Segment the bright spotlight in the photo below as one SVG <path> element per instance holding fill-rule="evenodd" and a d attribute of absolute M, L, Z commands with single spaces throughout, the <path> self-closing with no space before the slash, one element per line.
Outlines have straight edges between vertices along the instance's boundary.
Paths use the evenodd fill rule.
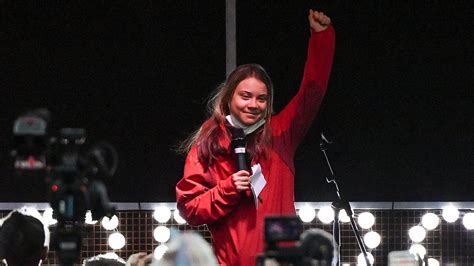
<path fill-rule="evenodd" d="M 45 209 L 42 216 L 43 218 L 43 220 L 47 226 L 56 224 L 57 222 L 57 220 L 53 218 L 53 210 L 52 208 L 49 208 Z"/>
<path fill-rule="evenodd" d="M 108 239 L 108 243 L 111 248 L 114 249 L 120 249 L 124 247 L 126 242 L 125 239 L 125 237 L 119 232 L 115 232 L 111 234 L 110 234 Z"/>
<path fill-rule="evenodd" d="M 154 239 L 159 242 L 162 243 L 163 243 L 167 242 L 170 238 L 171 232 L 169 228 L 165 226 L 158 226 L 153 232 Z"/>
<path fill-rule="evenodd" d="M 367 232 L 364 236 L 364 242 L 368 248 L 373 249 L 377 247 L 381 242 L 381 237 L 378 233 L 374 231 L 369 231 L 371 232 Z"/>
<path fill-rule="evenodd" d="M 163 256 L 168 250 L 168 247 L 166 245 L 162 244 L 163 245 L 160 245 L 155 248 L 153 254 L 154 252 L 154 257 L 156 260 L 160 260 Z"/>
<path fill-rule="evenodd" d="M 93 225 L 97 223 L 99 221 L 93 220 L 92 219 L 92 214 L 90 210 L 88 210 L 85 215 L 85 223 L 88 224 Z"/>
<path fill-rule="evenodd" d="M 426 236 L 426 231 L 422 226 L 416 225 L 418 226 L 412 226 L 414 227 L 410 228 L 408 233 L 410 238 L 413 242 L 419 242 L 423 241 Z"/>
<path fill-rule="evenodd" d="M 428 266 L 440 266 L 440 265 L 439 261 L 433 258 L 428 258 Z"/>
<path fill-rule="evenodd" d="M 315 210 L 311 207 L 307 205 L 306 205 L 299 209 L 298 215 L 302 221 L 307 223 L 312 221 L 315 218 L 316 214 Z"/>
<path fill-rule="evenodd" d="M 334 219 L 334 211 L 331 207 L 327 206 L 320 209 L 317 214 L 318 219 L 323 223 L 327 224 L 332 222 Z"/>
<path fill-rule="evenodd" d="M 360 266 L 367 266 L 364 255 L 363 253 L 360 253 L 357 258 L 357 265 Z M 367 253 L 368 258 L 370 265 L 373 265 L 374 263 L 374 258 L 372 254 L 371 253 Z"/>
<path fill-rule="evenodd" d="M 175 221 L 179 224 L 184 224 L 186 223 L 186 219 L 185 221 L 181 216 L 179 212 L 179 210 L 175 210 L 173 214 L 173 217 Z"/>
<path fill-rule="evenodd" d="M 439 225 L 440 221 L 439 217 L 436 214 L 432 213 L 427 213 L 423 215 L 422 220 L 422 226 L 428 230 L 432 230 L 434 229 Z"/>
<path fill-rule="evenodd" d="M 453 206 L 448 206 L 444 208 L 443 207 L 442 214 L 443 218 L 447 221 L 445 222 L 451 223 L 455 222 L 459 217 L 459 212 L 457 208 Z"/>
<path fill-rule="evenodd" d="M 350 222 L 350 217 L 349 217 L 344 209 L 343 209 L 339 211 L 339 220 L 344 223 L 346 223 Z"/>
<path fill-rule="evenodd" d="M 465 228 L 469 230 L 473 230 L 474 228 L 474 212 L 470 212 L 466 214 L 465 214 L 462 221 Z"/>
<path fill-rule="evenodd" d="M 418 255 L 422 258 L 426 255 L 426 249 L 423 245 L 419 244 L 414 244 L 410 247 L 409 251 L 411 254 Z"/>
<path fill-rule="evenodd" d="M 160 207 L 156 208 L 153 214 L 154 219 L 158 222 L 163 223 L 164 223 L 168 222 L 171 217 L 171 211 L 168 207 L 162 206 L 158 206 Z"/>
<path fill-rule="evenodd" d="M 18 210 L 21 214 L 34 217 L 35 218 L 43 222 L 43 217 L 36 208 L 32 207 L 28 207 L 24 206 Z"/>
<path fill-rule="evenodd" d="M 374 225 L 375 221 L 375 219 L 374 215 L 369 212 L 363 212 L 358 215 L 358 224 L 364 229 L 369 229 Z"/>
<path fill-rule="evenodd" d="M 118 219 L 119 218 L 115 215 L 110 218 L 110 219 L 107 217 L 106 216 L 102 218 L 101 224 L 104 229 L 108 230 L 112 230 L 116 229 L 119 223 Z"/>

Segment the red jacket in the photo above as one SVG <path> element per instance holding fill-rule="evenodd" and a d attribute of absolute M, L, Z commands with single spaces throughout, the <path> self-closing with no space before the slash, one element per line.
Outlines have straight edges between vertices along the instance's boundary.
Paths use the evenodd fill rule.
<path fill-rule="evenodd" d="M 230 176 L 237 171 L 235 159 L 229 149 L 228 155 L 222 156 L 207 169 L 199 162 L 196 147 L 192 147 L 186 159 L 183 178 L 176 185 L 177 205 L 181 215 L 192 225 L 207 224 L 213 238 L 213 244 L 219 263 L 223 265 L 254 265 L 256 255 L 264 251 L 264 218 L 268 215 L 295 215 L 294 198 L 294 155 L 297 147 L 309 129 L 318 111 L 326 90 L 332 64 L 335 46 L 335 35 L 334 30 L 331 26 L 322 32 L 312 32 L 309 43 L 303 79 L 298 93 L 280 113 L 271 118 L 272 142 L 269 148 L 269 155 L 266 160 L 253 161 L 252 165 L 260 163 L 262 171 L 267 183 L 260 195 L 261 201 L 256 209 L 252 195 L 248 193 L 239 193 L 233 185 Z"/>

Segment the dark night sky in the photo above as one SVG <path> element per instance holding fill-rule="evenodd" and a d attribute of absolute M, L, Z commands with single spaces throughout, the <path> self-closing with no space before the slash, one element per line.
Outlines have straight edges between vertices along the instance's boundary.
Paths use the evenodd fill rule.
<path fill-rule="evenodd" d="M 328 92 L 318 119 L 297 154 L 296 201 L 333 200 L 333 192 L 324 180 L 328 170 L 319 147 L 319 133 L 322 129 L 333 137 L 336 143 L 329 148 L 329 155 L 344 194 L 352 201 L 420 201 L 471 200 L 474 183 L 473 107 L 474 63 L 474 10 L 470 1 L 368 1 L 330 1 L 237 1 L 237 64 L 257 62 L 267 69 L 275 85 L 276 111 L 280 110 L 298 88 L 304 64 L 308 36 L 307 9 L 313 7 L 323 10 L 332 18 L 337 34 L 336 54 Z M 205 119 L 205 98 L 225 77 L 225 2 L 212 0 L 186 3 L 182 1 L 100 1 L 96 3 L 73 1 L 6 1 L 0 1 L 0 107 L 0 201 L 45 201 L 45 187 L 42 175 L 19 176 L 14 173 L 8 153 L 12 145 L 11 129 L 15 118 L 26 111 L 45 106 L 52 112 L 52 128 L 84 127 L 87 131 L 89 145 L 104 139 L 111 143 L 119 150 L 120 164 L 116 176 L 107 182 L 112 201 L 174 201 L 174 186 L 181 176 L 184 157 L 174 152 L 174 147 Z"/>

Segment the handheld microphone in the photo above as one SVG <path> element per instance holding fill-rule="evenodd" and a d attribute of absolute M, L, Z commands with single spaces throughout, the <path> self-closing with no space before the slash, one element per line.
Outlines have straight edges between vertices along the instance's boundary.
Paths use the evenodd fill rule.
<path fill-rule="evenodd" d="M 231 144 L 237 157 L 237 166 L 239 171 L 242 170 L 248 170 L 248 168 L 246 160 L 246 145 L 245 134 L 242 128 L 240 128 L 230 127 L 232 138 Z"/>

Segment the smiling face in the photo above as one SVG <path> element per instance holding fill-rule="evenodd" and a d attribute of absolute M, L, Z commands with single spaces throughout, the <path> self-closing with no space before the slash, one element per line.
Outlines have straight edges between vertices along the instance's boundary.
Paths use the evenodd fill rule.
<path fill-rule="evenodd" d="M 269 98 L 267 86 L 261 81 L 253 77 L 248 77 L 240 82 L 235 89 L 230 102 L 230 113 L 241 122 L 244 126 L 251 126 L 265 117 Z"/>

